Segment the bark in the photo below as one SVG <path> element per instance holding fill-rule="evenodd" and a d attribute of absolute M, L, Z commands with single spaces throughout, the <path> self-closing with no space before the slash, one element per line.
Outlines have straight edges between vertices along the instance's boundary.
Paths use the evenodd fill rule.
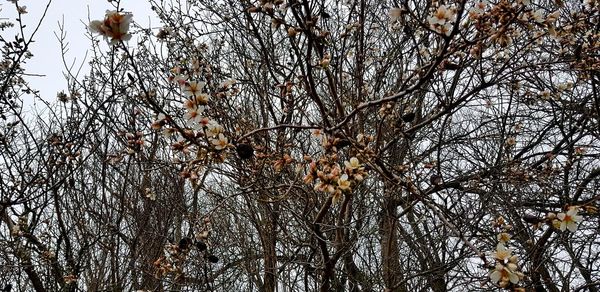
<path fill-rule="evenodd" d="M 397 201 L 387 195 L 384 199 L 380 221 L 381 248 L 382 260 L 382 267 L 383 279 L 388 292 L 405 292 L 409 290 L 403 284 L 399 285 L 402 281 L 402 269 L 400 265 L 400 258 L 398 246 L 397 219 L 397 209 L 398 205 Z"/>
<path fill-rule="evenodd" d="M 263 257 L 265 265 L 263 279 L 264 277 L 263 292 L 272 292 L 276 291 L 277 277 L 277 267 L 276 244 L 277 240 L 276 233 L 277 232 L 276 228 L 278 219 L 277 208 L 277 203 L 273 203 L 273 207 L 268 204 L 270 203 L 262 203 L 262 206 L 266 220 L 260 233 L 263 247 Z"/>

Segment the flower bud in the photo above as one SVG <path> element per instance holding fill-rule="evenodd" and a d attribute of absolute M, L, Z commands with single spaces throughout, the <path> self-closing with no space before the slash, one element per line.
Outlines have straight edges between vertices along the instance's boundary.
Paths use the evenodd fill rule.
<path fill-rule="evenodd" d="M 288 36 L 291 37 L 295 37 L 298 33 L 298 31 L 293 27 L 289 27 L 287 31 Z"/>

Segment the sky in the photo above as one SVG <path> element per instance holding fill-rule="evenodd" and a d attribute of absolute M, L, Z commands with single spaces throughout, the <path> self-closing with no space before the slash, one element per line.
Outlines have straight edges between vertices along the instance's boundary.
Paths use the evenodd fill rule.
<path fill-rule="evenodd" d="M 39 75 L 26 78 L 32 88 L 39 90 L 42 98 L 48 101 L 56 100 L 56 93 L 67 89 L 67 82 L 63 75 L 65 71 L 61 55 L 61 46 L 56 36 L 60 34 L 59 23 L 64 22 L 68 51 L 66 55 L 66 60 L 68 64 L 74 63 L 77 69 L 83 62 L 80 78 L 88 71 L 86 65 L 89 60 L 84 60 L 86 52 L 91 46 L 90 41 L 86 35 L 88 20 L 103 19 L 106 11 L 114 7 L 106 0 L 52 0 L 47 13 L 39 30 L 34 38 L 35 42 L 31 47 L 31 51 L 34 55 L 25 66 L 27 73 Z M 121 6 L 125 11 L 133 13 L 133 19 L 143 27 L 159 27 L 160 23 L 153 15 L 148 2 L 144 0 L 133 0 L 129 1 L 122 1 Z M 41 17 L 48 2 L 47 0 L 18 0 L 18 6 L 26 6 L 27 13 L 21 16 L 26 25 L 25 34 L 30 35 Z M 0 0 L 0 18 L 8 18 L 13 22 L 17 15 L 14 4 L 4 0 Z M 27 108 L 33 104 L 40 105 L 31 97 L 25 97 L 24 104 Z M 13 38 L 14 31 L 4 31 L 4 37 Z"/>

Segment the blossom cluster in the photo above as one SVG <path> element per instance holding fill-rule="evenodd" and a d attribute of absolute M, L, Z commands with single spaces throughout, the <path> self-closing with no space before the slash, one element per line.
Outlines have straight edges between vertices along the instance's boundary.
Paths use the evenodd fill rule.
<path fill-rule="evenodd" d="M 131 34 L 128 33 L 132 18 L 132 15 L 128 13 L 122 13 L 115 11 L 107 10 L 104 20 L 95 20 L 91 21 L 89 25 L 89 29 L 93 32 L 98 33 L 102 35 L 108 40 L 110 39 L 110 44 L 112 45 L 116 44 L 120 41 L 127 41 L 131 38 Z"/>
<path fill-rule="evenodd" d="M 28 224 L 29 218 L 25 215 L 23 215 L 18 217 L 18 221 L 11 227 L 11 235 L 15 237 L 19 237 L 24 236 L 24 234 L 28 232 L 29 226 L 29 222 Z"/>
<path fill-rule="evenodd" d="M 52 147 L 52 154 L 49 161 L 52 165 L 59 166 L 69 164 L 73 165 L 81 156 L 81 152 L 74 143 L 65 141 L 62 135 L 56 133 L 51 135 L 47 140 L 48 144 Z"/>
<path fill-rule="evenodd" d="M 205 82 L 190 79 L 185 75 L 181 73 L 181 67 L 176 67 L 171 71 L 175 73 L 170 79 L 179 85 L 185 98 L 183 105 L 185 111 L 184 118 L 187 124 L 196 134 L 200 133 L 207 138 L 212 146 L 216 150 L 225 150 L 229 145 L 229 140 L 223 133 L 224 129 L 218 122 L 208 117 L 204 113 L 209 102 L 210 96 L 208 93 L 204 92 Z M 158 126 L 165 123 L 165 117 L 163 114 L 154 124 Z M 230 81 L 224 85 L 228 87 L 235 83 L 235 81 Z"/>
<path fill-rule="evenodd" d="M 181 97 L 181 108 L 182 115 L 180 120 L 166 112 L 159 112 L 150 127 L 154 130 L 161 131 L 165 137 L 172 137 L 176 140 L 170 145 L 176 154 L 174 161 L 183 165 L 180 175 L 193 183 L 200 177 L 200 173 L 206 164 L 214 162 L 218 163 L 223 162 L 228 153 L 226 150 L 232 146 L 223 126 L 209 115 L 208 109 L 212 98 L 218 99 L 233 95 L 240 91 L 235 87 L 236 80 L 227 80 L 216 86 L 213 94 L 207 90 L 210 79 L 208 65 L 193 58 L 189 67 L 176 66 L 170 70 L 169 81 L 175 84 L 180 89 Z"/>
<path fill-rule="evenodd" d="M 553 227 L 562 231 L 568 230 L 571 232 L 577 232 L 578 224 L 582 221 L 583 217 L 577 214 L 579 209 L 577 206 L 570 206 L 565 214 L 563 212 L 556 214 L 552 213 L 548 213 L 547 216 L 548 219 L 552 220 Z"/>
<path fill-rule="evenodd" d="M 524 277 L 524 274 L 520 271 L 517 264 L 519 258 L 515 255 L 512 255 L 512 250 L 507 247 L 509 241 L 511 237 L 507 232 L 512 229 L 512 226 L 508 225 L 501 216 L 493 222 L 495 226 L 501 229 L 497 237 L 498 243 L 495 252 L 493 252 L 493 257 L 495 261 L 495 267 L 489 274 L 490 280 L 495 284 L 503 288 L 514 288 L 514 291 L 524 291 L 523 289 L 516 286 Z M 545 223 L 551 225 L 555 228 L 564 231 L 576 232 L 578 225 L 582 220 L 582 216 L 578 215 L 579 206 L 569 206 L 566 212 L 562 212 L 557 214 L 550 212 L 543 218 L 538 218 L 534 216 L 524 216 L 525 221 L 533 224 L 537 228 Z M 596 208 L 592 206 L 585 209 L 589 212 L 594 212 Z"/>
<path fill-rule="evenodd" d="M 535 38 L 538 43 L 544 40 L 541 36 L 548 35 L 555 39 L 560 39 L 560 32 L 555 25 L 561 14 L 559 10 L 547 13 L 545 9 L 536 9 L 529 0 L 511 1 L 500 1 L 494 4 L 487 0 L 483 0 L 475 3 L 468 11 L 468 18 L 462 23 L 465 28 L 472 25 L 478 31 L 478 35 L 488 35 L 490 43 L 497 45 L 502 48 L 508 48 L 513 42 L 517 38 L 523 37 L 525 34 L 515 26 L 511 26 L 511 23 L 518 23 L 520 27 L 526 27 Z M 478 57 L 487 46 L 484 44 L 478 44 L 470 50 L 473 57 Z M 504 54 L 496 54 L 499 56 L 504 56 Z"/>
<path fill-rule="evenodd" d="M 116 153 L 110 154 L 108 156 L 107 162 L 111 164 L 115 164 L 121 162 L 125 156 L 129 155 L 132 156 L 142 151 L 144 147 L 147 143 L 144 139 L 144 133 L 140 131 L 133 132 L 129 132 L 125 130 L 120 130 L 117 135 L 122 139 L 125 144 L 125 148 L 120 151 Z"/>
<path fill-rule="evenodd" d="M 208 239 L 212 229 L 212 223 L 210 217 L 206 217 L 202 220 L 204 225 L 202 228 L 200 222 L 196 222 L 194 236 L 190 237 L 184 236 L 177 242 L 169 242 L 164 247 L 163 254 L 152 263 L 155 269 L 155 277 L 160 278 L 166 277 L 170 275 L 176 278 L 185 277 L 184 270 L 184 266 L 188 258 L 188 256 L 192 250 L 196 250 L 199 253 L 203 253 L 207 262 L 214 263 L 218 262 L 219 258 L 213 254 L 207 253 L 211 250 Z"/>
<path fill-rule="evenodd" d="M 302 180 L 307 184 L 311 184 L 315 181 L 314 190 L 324 192 L 330 195 L 334 204 L 339 202 L 344 192 L 348 193 L 359 183 L 363 181 L 366 174 L 365 169 L 357 158 L 353 157 L 348 161 L 344 161 L 344 168 L 342 169 L 339 164 L 335 162 L 337 159 L 337 154 L 333 154 L 329 159 L 323 157 L 317 161 L 310 161 L 308 171 Z M 305 160 L 313 160 L 309 157 L 306 157 Z"/>
<path fill-rule="evenodd" d="M 431 29 L 437 32 L 446 36 L 450 36 L 454 23 L 456 19 L 456 9 L 452 8 L 445 5 L 440 5 L 434 13 L 430 16 L 427 19 Z"/>
<path fill-rule="evenodd" d="M 496 260 L 496 264 L 494 270 L 490 274 L 490 279 L 493 283 L 497 283 L 501 287 L 506 288 L 511 284 L 515 285 L 519 283 L 524 277 L 523 273 L 519 271 L 517 263 L 519 258 L 515 255 L 512 255 L 512 250 L 506 247 L 506 242 L 500 241 L 497 245 L 496 250 L 494 254 L 494 259 Z M 500 234 L 499 236 L 508 236 L 506 235 Z"/>
<path fill-rule="evenodd" d="M 280 159 L 275 160 L 273 164 L 273 167 L 276 172 L 281 172 L 285 166 L 289 165 L 295 161 L 296 160 L 289 155 L 288 153 L 284 154 L 282 158 Z"/>
<path fill-rule="evenodd" d="M 478 19 L 481 15 L 483 15 L 486 9 L 488 4 L 487 1 L 480 1 L 476 3 L 475 2 L 474 6 L 469 9 L 468 14 L 470 19 L 474 20 Z"/>
<path fill-rule="evenodd" d="M 510 230 L 513 227 L 504 223 L 504 218 L 500 217 L 495 222 L 497 226 L 501 227 L 502 231 L 497 236 L 498 243 L 496 246 L 496 250 L 492 254 L 495 261 L 495 266 L 489 275 L 491 282 L 503 288 L 507 288 L 511 285 L 516 291 L 520 291 L 516 285 L 524 278 L 524 274 L 519 270 L 518 263 L 518 256 L 512 254 L 513 250 L 507 247 L 509 240 L 510 242 L 511 236 L 506 231 Z"/>
<path fill-rule="evenodd" d="M 144 136 L 142 132 L 138 131 L 139 132 L 131 133 L 124 133 L 124 135 L 127 140 L 127 153 L 129 154 L 133 154 L 137 152 L 142 151 L 141 150 L 145 143 L 143 137 Z"/>

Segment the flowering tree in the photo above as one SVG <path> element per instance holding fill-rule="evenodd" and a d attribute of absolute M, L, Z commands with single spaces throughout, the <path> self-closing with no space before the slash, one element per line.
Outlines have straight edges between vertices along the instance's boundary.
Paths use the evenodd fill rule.
<path fill-rule="evenodd" d="M 40 284 L 28 273 L 15 272 L 11 279 L 27 278 L 38 291 L 60 287 L 100 290 L 369 291 L 455 290 L 486 291 L 497 289 L 520 291 L 597 290 L 600 282 L 597 247 L 598 165 L 598 47 L 598 9 L 594 2 L 576 3 L 557 1 L 369 1 L 190 1 L 150 1 L 164 26 L 154 30 L 137 26 L 127 4 L 112 0 L 113 9 L 90 23 L 94 55 L 89 76 L 80 82 L 73 78 L 71 94 L 58 115 L 85 122 L 68 133 L 79 147 L 73 160 L 47 177 L 64 182 L 76 172 L 72 182 L 54 185 L 50 209 L 40 207 L 33 213 L 50 217 L 44 241 L 34 223 L 13 224 L 7 237 L 23 243 L 24 249 L 52 257 L 31 270 L 50 275 Z M 63 135 L 49 142 L 62 153 L 71 148 Z"/>

